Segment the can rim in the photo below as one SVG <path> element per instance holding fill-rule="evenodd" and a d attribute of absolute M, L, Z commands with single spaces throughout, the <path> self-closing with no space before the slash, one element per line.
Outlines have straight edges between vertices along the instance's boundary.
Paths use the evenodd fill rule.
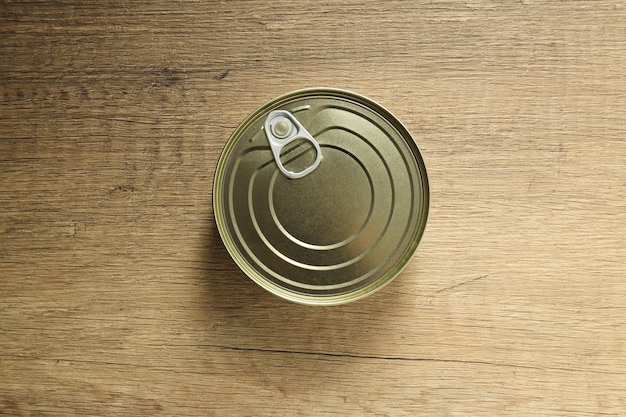
<path fill-rule="evenodd" d="M 422 153 L 410 132 L 399 120 L 395 115 L 374 100 L 360 94 L 344 89 L 324 87 L 314 87 L 295 90 L 281 95 L 260 106 L 246 117 L 235 129 L 224 146 L 218 160 L 214 175 L 212 196 L 213 212 L 219 235 L 228 253 L 245 275 L 267 291 L 282 298 L 296 303 L 308 305 L 339 305 L 359 300 L 376 292 L 388 284 L 404 270 L 408 265 L 424 235 L 427 226 L 430 209 L 430 182 Z M 409 245 L 392 269 L 364 287 L 351 292 L 327 295 L 313 295 L 288 290 L 264 278 L 253 268 L 248 264 L 238 252 L 229 247 L 228 242 L 234 242 L 226 223 L 226 216 L 223 210 L 222 188 L 219 179 L 225 176 L 226 161 L 237 144 L 240 137 L 250 124 L 269 108 L 276 107 L 295 97 L 304 96 L 314 94 L 336 96 L 342 98 L 351 98 L 365 104 L 392 125 L 406 142 L 418 164 L 420 173 L 424 201 L 421 207 L 421 219 Z"/>

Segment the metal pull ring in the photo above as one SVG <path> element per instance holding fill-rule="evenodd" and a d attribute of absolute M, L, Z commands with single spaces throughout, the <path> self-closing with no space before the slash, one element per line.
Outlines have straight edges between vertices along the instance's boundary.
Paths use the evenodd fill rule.
<path fill-rule="evenodd" d="M 286 176 L 293 179 L 304 177 L 316 169 L 320 163 L 322 158 L 320 146 L 317 142 L 311 135 L 290 112 L 282 110 L 277 110 L 270 113 L 264 123 L 264 130 L 274 157 L 276 163 L 280 171 Z M 310 142 L 315 149 L 316 153 L 315 161 L 307 168 L 299 172 L 288 171 L 281 162 L 280 155 L 283 147 L 297 140 L 304 140 Z"/>

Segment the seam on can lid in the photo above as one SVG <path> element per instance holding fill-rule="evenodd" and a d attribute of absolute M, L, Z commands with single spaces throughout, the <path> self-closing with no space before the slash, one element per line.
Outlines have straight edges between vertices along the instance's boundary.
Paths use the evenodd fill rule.
<path fill-rule="evenodd" d="M 307 88 L 282 95 L 262 106 L 247 116 L 231 135 L 219 157 L 213 182 L 213 210 L 219 234 L 230 255 L 243 272 L 259 285 L 271 292 L 285 299 L 298 303 L 314 305 L 336 305 L 358 300 L 375 292 L 387 285 L 405 268 L 421 241 L 424 234 L 430 210 L 430 189 L 428 176 L 423 156 L 408 129 L 388 110 L 376 102 L 364 96 L 350 91 L 333 88 Z M 375 112 L 392 126 L 410 149 L 417 165 L 422 198 L 417 226 L 408 246 L 404 250 L 392 268 L 377 279 L 364 287 L 348 293 L 325 295 L 311 295 L 284 288 L 266 279 L 261 278 L 261 274 L 257 271 L 238 253 L 234 253 L 229 246 L 228 241 L 232 246 L 233 238 L 228 229 L 223 199 L 224 183 L 221 178 L 225 176 L 226 162 L 236 147 L 238 137 L 262 114 L 267 113 L 268 109 L 276 108 L 294 98 L 306 98 L 307 95 L 323 96 L 327 95 L 345 100 L 351 99 Z"/>

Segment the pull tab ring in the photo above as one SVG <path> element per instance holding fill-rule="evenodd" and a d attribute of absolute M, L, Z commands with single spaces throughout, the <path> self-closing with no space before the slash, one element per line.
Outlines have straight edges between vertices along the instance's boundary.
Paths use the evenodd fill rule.
<path fill-rule="evenodd" d="M 267 138 L 276 163 L 282 174 L 292 179 L 301 178 L 307 175 L 317 168 L 320 163 L 322 158 L 320 146 L 312 136 L 290 112 L 283 110 L 277 110 L 270 113 L 264 123 L 264 131 Z M 307 168 L 299 172 L 295 172 L 287 170 L 282 163 L 280 157 L 281 152 L 284 147 L 296 140 L 304 140 L 310 142 L 315 149 L 316 153 L 315 161 Z"/>

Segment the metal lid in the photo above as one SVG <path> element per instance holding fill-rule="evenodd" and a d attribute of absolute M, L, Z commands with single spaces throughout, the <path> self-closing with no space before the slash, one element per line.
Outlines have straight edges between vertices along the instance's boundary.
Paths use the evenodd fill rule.
<path fill-rule="evenodd" d="M 282 96 L 261 107 L 246 118 L 230 137 L 218 162 L 214 186 L 214 207 L 217 226 L 227 249 L 240 268 L 253 280 L 268 290 L 286 299 L 307 304 L 340 304 L 361 298 L 384 286 L 402 270 L 416 249 L 425 227 L 429 208 L 429 188 L 426 169 L 420 153 L 410 134 L 395 117 L 381 106 L 362 96 L 347 91 L 323 88 L 297 91 Z"/>

